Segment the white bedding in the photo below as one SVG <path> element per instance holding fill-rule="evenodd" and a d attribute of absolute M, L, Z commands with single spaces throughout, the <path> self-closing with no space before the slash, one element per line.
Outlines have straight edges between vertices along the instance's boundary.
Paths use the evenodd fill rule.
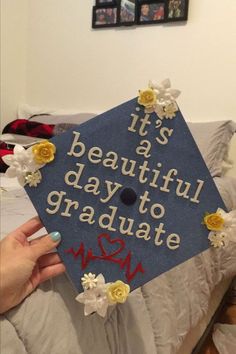
<path fill-rule="evenodd" d="M 104 320 L 95 314 L 84 318 L 83 311 L 83 305 L 74 300 L 76 294 L 65 274 L 45 283 L 16 308 L 1 316 L 2 353 L 11 354 L 65 354 L 156 354 L 173 354 L 177 353 L 184 339 L 191 328 L 195 327 L 208 309 L 212 291 L 223 279 L 233 277 L 236 273 L 236 244 L 231 244 L 223 249 L 210 249 L 155 279 L 133 292 L 125 304 L 110 309 L 107 316 Z M 35 210 L 22 189 L 18 188 L 13 180 L 7 180 L 3 177 L 1 186 L 5 189 L 1 193 L 2 198 L 1 209 L 1 232 L 2 236 L 35 214 Z M 236 208 L 236 190 L 235 181 L 229 177 L 214 179 L 228 208 Z"/>

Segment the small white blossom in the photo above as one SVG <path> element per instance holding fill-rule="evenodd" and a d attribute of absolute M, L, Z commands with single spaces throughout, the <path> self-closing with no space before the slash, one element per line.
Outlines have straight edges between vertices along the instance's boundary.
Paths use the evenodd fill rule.
<path fill-rule="evenodd" d="M 172 102 L 172 103 L 164 107 L 164 117 L 168 119 L 168 118 L 170 119 L 174 118 L 178 109 L 178 108 L 175 102 Z"/>
<path fill-rule="evenodd" d="M 211 231 L 208 236 L 209 241 L 210 239 L 211 245 L 215 248 L 220 248 L 228 245 L 228 241 L 226 233 L 221 231 L 222 232 L 219 232 Z"/>
<path fill-rule="evenodd" d="M 40 171 L 39 170 L 31 173 L 27 173 L 25 179 L 25 183 L 29 185 L 31 187 L 37 187 L 37 185 L 41 182 L 42 176 Z"/>
<path fill-rule="evenodd" d="M 81 282 L 84 289 L 86 290 L 95 288 L 97 285 L 97 279 L 95 274 L 92 274 L 91 272 L 87 274 L 86 274 L 81 278 Z"/>

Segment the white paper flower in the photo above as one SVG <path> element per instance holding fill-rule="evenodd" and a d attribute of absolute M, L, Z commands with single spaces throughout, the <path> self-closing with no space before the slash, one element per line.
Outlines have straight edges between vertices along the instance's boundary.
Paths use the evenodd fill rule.
<path fill-rule="evenodd" d="M 107 287 L 111 284 L 107 283 L 106 285 L 104 278 L 102 274 L 99 274 L 96 278 L 97 282 L 97 286 L 91 289 L 85 290 L 83 293 L 79 294 L 76 298 L 77 301 L 84 304 L 85 305 L 84 309 L 84 313 L 86 317 L 87 316 L 94 312 L 97 312 L 100 316 L 105 317 L 109 303 L 107 296 L 107 291 L 106 293 Z"/>
<path fill-rule="evenodd" d="M 31 187 L 37 187 L 37 185 L 41 182 L 42 176 L 41 172 L 38 169 L 38 171 L 26 173 L 25 180 L 25 184 L 27 184 Z"/>
<path fill-rule="evenodd" d="M 156 105 L 154 110 L 157 115 L 160 119 L 163 119 L 165 117 L 165 113 L 164 108 L 163 106 L 156 104 L 158 105 Z"/>
<path fill-rule="evenodd" d="M 221 215 L 224 220 L 224 225 L 227 227 L 236 227 L 236 209 L 229 212 L 228 213 L 223 210 L 224 209 L 218 208 L 217 210 L 217 214 L 218 213 Z"/>
<path fill-rule="evenodd" d="M 26 150 L 22 146 L 18 145 L 15 145 L 13 152 L 13 154 L 10 154 L 3 156 L 2 160 L 3 158 L 4 163 L 8 165 L 9 167 L 6 172 L 6 176 L 10 178 L 12 178 L 17 177 L 18 181 L 21 186 L 24 186 L 26 182 L 25 178 L 28 171 L 29 172 L 34 172 L 43 166 L 36 163 L 35 163 L 32 151 L 32 147 Z"/>
<path fill-rule="evenodd" d="M 151 81 L 149 81 L 149 87 L 155 91 L 157 95 L 157 103 L 163 106 L 167 106 L 172 103 L 175 102 L 176 98 L 180 95 L 181 91 L 174 89 L 171 88 L 171 83 L 169 79 L 165 79 L 165 80 L 160 83 L 162 84 L 156 84 L 155 82 Z"/>
<path fill-rule="evenodd" d="M 224 209 L 218 208 L 217 212 L 221 215 L 224 220 L 224 225 L 222 231 L 226 233 L 228 239 L 232 242 L 236 242 L 236 210 L 233 210 L 228 213 L 227 213 L 223 210 Z"/>
<path fill-rule="evenodd" d="M 95 274 L 92 274 L 91 272 L 87 274 L 86 274 L 81 278 L 81 282 L 84 289 L 86 290 L 95 288 L 97 285 L 97 279 Z"/>

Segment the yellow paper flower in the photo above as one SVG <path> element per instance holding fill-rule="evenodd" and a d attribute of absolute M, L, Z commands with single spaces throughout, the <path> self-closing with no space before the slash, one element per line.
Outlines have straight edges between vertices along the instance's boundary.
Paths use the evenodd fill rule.
<path fill-rule="evenodd" d="M 220 214 L 216 212 L 217 213 L 208 214 L 204 217 L 204 221 L 203 222 L 209 230 L 216 231 L 221 231 L 224 225 L 224 220 Z"/>
<path fill-rule="evenodd" d="M 155 105 L 157 100 L 157 96 L 154 90 L 150 88 L 143 91 L 140 90 L 139 92 L 138 103 L 146 107 L 151 107 Z"/>
<path fill-rule="evenodd" d="M 50 142 L 46 140 L 37 144 L 32 147 L 32 151 L 34 156 L 34 161 L 35 159 L 36 163 L 43 164 L 48 163 L 54 160 L 54 155 L 56 151 L 56 149 L 55 145 Z"/>
<path fill-rule="evenodd" d="M 111 284 L 108 288 L 107 290 L 107 294 L 108 298 L 111 303 L 123 303 L 125 302 L 130 291 L 130 286 L 119 280 L 115 281 L 117 282 Z"/>

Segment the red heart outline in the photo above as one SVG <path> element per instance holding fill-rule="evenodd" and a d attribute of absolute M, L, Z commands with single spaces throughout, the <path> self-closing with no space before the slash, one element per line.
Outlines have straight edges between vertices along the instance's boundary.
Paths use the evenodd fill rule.
<path fill-rule="evenodd" d="M 111 239 L 109 235 L 104 233 L 105 234 L 100 234 L 98 237 L 98 244 L 102 253 L 102 256 L 111 257 L 117 255 L 123 251 L 125 247 L 125 243 L 124 240 L 116 238 L 117 239 Z M 103 244 L 103 239 L 105 239 L 111 244 L 118 244 L 120 245 L 118 249 L 115 251 L 109 254 L 110 253 L 107 253 Z"/>

